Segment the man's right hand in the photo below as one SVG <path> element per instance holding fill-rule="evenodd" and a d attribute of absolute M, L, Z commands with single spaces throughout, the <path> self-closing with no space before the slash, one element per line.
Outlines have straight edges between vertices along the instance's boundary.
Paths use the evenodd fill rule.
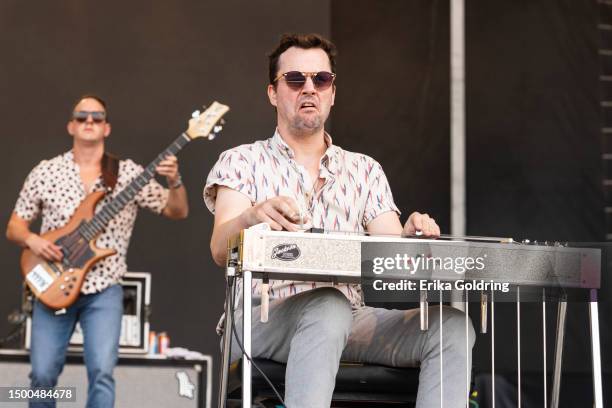
<path fill-rule="evenodd" d="M 268 223 L 273 230 L 277 230 L 298 231 L 300 222 L 306 223 L 308 220 L 306 214 L 302 214 L 302 220 L 300 220 L 300 209 L 297 203 L 292 197 L 283 196 L 279 196 L 267 200 L 245 210 L 242 214 L 245 223 L 250 226 L 262 223 Z"/>
<path fill-rule="evenodd" d="M 36 234 L 31 233 L 25 241 L 26 246 L 36 255 L 43 258 L 48 261 L 61 261 L 63 254 L 60 247 Z"/>

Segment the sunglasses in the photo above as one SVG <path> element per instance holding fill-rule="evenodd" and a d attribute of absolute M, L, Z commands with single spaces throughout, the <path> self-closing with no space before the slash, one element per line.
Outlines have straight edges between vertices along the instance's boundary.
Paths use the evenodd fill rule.
<path fill-rule="evenodd" d="M 90 115 L 91 115 L 93 122 L 98 123 L 102 123 L 106 118 L 106 112 L 102 111 L 74 111 L 72 117 L 72 119 L 80 123 L 85 123 Z"/>
<path fill-rule="evenodd" d="M 278 76 L 274 81 L 275 82 L 282 78 L 284 78 L 288 86 L 293 90 L 300 90 L 305 85 L 307 76 L 312 79 L 315 89 L 322 91 L 330 87 L 334 81 L 336 74 L 327 71 L 311 72 L 289 71 Z"/>

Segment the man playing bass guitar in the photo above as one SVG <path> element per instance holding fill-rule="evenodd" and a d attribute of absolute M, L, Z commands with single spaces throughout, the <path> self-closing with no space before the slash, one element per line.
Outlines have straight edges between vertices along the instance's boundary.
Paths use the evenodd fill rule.
<path fill-rule="evenodd" d="M 63 368 L 67 345 L 78 320 L 84 332 L 84 355 L 89 381 L 87 407 L 113 407 L 115 386 L 112 374 L 117 359 L 123 306 L 122 290 L 118 282 L 127 269 L 126 254 L 139 206 L 172 219 L 187 218 L 188 210 L 187 193 L 181 182 L 176 156 L 169 155 L 155 168 L 158 174 L 167 177 L 168 190 L 152 178 L 119 213 L 111 219 L 96 240 L 97 247 L 114 249 L 118 252 L 95 263 L 84 279 L 79 298 L 62 313 L 58 313 L 37 300 L 33 310 L 31 353 L 31 387 L 54 387 Z M 41 234 L 64 227 L 78 209 L 81 202 L 88 194 L 98 191 L 107 191 L 99 206 L 108 202 L 142 172 L 143 168 L 130 160 L 117 160 L 105 152 L 104 142 L 111 132 L 106 103 L 97 95 L 84 95 L 73 107 L 67 130 L 73 139 L 72 150 L 48 160 L 43 160 L 29 174 L 19 195 L 7 229 L 7 238 L 48 261 L 61 261 L 64 254 L 62 247 L 30 231 L 30 223 L 42 213 Z M 31 406 L 54 407 L 54 403 L 31 403 Z"/>

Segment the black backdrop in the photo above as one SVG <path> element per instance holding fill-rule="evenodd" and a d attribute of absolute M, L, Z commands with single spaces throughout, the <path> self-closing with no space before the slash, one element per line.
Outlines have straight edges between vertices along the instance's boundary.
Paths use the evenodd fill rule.
<path fill-rule="evenodd" d="M 510 2 L 466 2 L 467 114 L 467 229 L 471 235 L 499 235 L 543 241 L 602 241 L 605 237 L 603 189 L 601 120 L 599 74 L 597 1 L 540 1 Z M 591 367 L 586 304 L 570 304 L 564 367 L 570 371 L 587 372 Z M 523 341 L 523 356 L 533 356 L 522 361 L 523 369 L 536 371 L 542 368 L 541 305 L 524 305 L 522 333 L 531 333 L 528 342 Z M 612 290 L 608 277 L 603 276 L 601 313 L 604 368 L 612 369 L 612 355 L 605 346 L 612 340 L 609 324 L 612 313 L 609 300 Z M 496 315 L 503 324 L 497 328 L 502 347 L 516 351 L 514 305 L 500 305 Z M 479 350 L 475 357 L 475 367 L 489 368 L 490 360 L 486 352 L 490 346 L 489 337 L 479 336 Z M 496 363 L 501 370 L 516 367 L 515 351 L 500 354 Z M 548 316 L 549 328 L 555 325 L 556 309 L 552 308 Z"/>
<path fill-rule="evenodd" d="M 450 191 L 449 46 L 449 5 L 443 1 L 392 1 L 384 3 L 384 7 L 367 0 L 338 0 L 332 2 L 332 36 L 339 49 L 338 91 L 332 119 L 333 134 L 340 144 L 350 149 L 369 154 L 381 163 L 389 179 L 396 203 L 402 212 L 404 220 L 412 211 L 426 212 L 436 219 L 443 231 L 450 231 Z"/>
<path fill-rule="evenodd" d="M 5 156 L 4 192 L 0 198 L 0 213 L 7 221 L 24 177 L 38 161 L 69 149 L 70 141 L 64 129 L 71 101 L 83 92 L 98 92 L 107 98 L 114 130 L 109 140 L 109 150 L 142 163 L 148 162 L 182 130 L 192 109 L 215 98 L 232 106 L 225 132 L 215 142 L 195 141 L 179 154 L 181 168 L 190 196 L 190 219 L 175 223 L 141 211 L 129 251 L 130 270 L 153 272 L 153 330 L 168 330 L 174 345 L 189 347 L 217 357 L 219 341 L 213 332 L 223 301 L 223 274 L 211 261 L 208 247 L 212 218 L 202 204 L 201 193 L 205 177 L 221 150 L 272 134 L 275 118 L 265 96 L 266 54 L 284 31 L 315 31 L 332 37 L 339 47 L 338 94 L 329 127 L 336 143 L 348 149 L 370 154 L 384 166 L 403 216 L 416 209 L 432 213 L 446 232 L 450 226 L 449 103 L 449 7 L 447 1 L 347 0 L 242 2 L 235 0 L 218 3 L 190 0 L 169 3 L 160 1 L 85 3 L 77 1 L 32 4 L 9 0 L 0 4 L 0 49 L 4 50 L 0 68 L 2 131 L 0 143 Z M 604 238 L 603 205 L 601 186 L 601 148 L 595 1 L 509 1 L 466 1 L 467 103 L 467 177 L 468 233 L 512 236 L 517 238 L 598 241 Z M 7 242 L 0 245 L 4 273 L 0 277 L 0 334 L 10 329 L 3 317 L 19 303 L 18 249 Z M 589 369 L 585 327 L 576 327 L 569 357 L 571 368 L 581 371 Z M 487 340 L 479 338 L 474 360 L 477 368 L 487 369 Z M 604 346 L 609 343 L 610 304 L 603 304 Z M 511 329 L 512 310 L 499 309 L 500 326 Z M 527 349 L 527 366 L 537 370 L 539 350 Z M 499 347 L 514 347 L 511 337 L 500 328 Z M 501 366 L 514 367 L 511 356 L 498 362 Z M 538 331 L 537 319 L 524 329 Z M 604 355 L 606 367 L 610 367 L 610 356 Z"/>
<path fill-rule="evenodd" d="M 593 1 L 566 1 L 541 0 L 516 2 L 486 1 L 466 2 L 467 102 L 467 169 L 468 233 L 487 235 L 499 234 L 532 240 L 589 241 L 603 240 L 605 236 L 602 183 L 602 152 L 597 24 L 597 3 Z"/>

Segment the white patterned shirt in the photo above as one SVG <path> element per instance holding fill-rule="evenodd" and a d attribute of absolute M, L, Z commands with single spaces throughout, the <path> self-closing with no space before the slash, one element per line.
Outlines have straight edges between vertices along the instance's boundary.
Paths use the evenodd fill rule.
<path fill-rule="evenodd" d="M 242 193 L 248 197 L 253 205 L 277 196 L 288 196 L 294 198 L 299 206 L 307 211 L 313 227 L 337 231 L 363 232 L 369 222 L 384 212 L 393 211 L 400 213 L 394 202 L 388 182 L 380 164 L 366 155 L 346 151 L 332 144 L 331 136 L 325 134 L 327 149 L 320 162 L 319 177 L 324 179 L 323 186 L 314 194 L 313 183 L 307 170 L 294 160 L 294 153 L 277 131 L 271 139 L 243 145 L 223 152 L 208 176 L 204 190 L 204 200 L 210 211 L 214 214 L 217 186 L 225 186 Z M 347 297 L 354 308 L 363 304 L 360 286 L 356 284 L 339 284 L 315 282 L 301 282 L 285 280 L 269 280 L 270 299 L 281 298 L 318 287 L 333 285 Z M 252 292 L 255 297 L 261 296 L 261 280 L 254 278 Z"/>
<path fill-rule="evenodd" d="M 89 191 L 85 191 L 80 177 L 79 166 L 74 160 L 72 150 L 49 160 L 42 160 L 28 175 L 17 200 L 14 211 L 18 216 L 27 221 L 32 221 L 42 213 L 41 234 L 65 226 L 83 199 L 90 193 L 104 190 L 103 179 L 99 177 Z M 127 270 L 126 257 L 130 239 L 135 221 L 138 207 L 147 208 L 158 214 L 165 208 L 168 198 L 168 190 L 152 179 L 108 224 L 96 241 L 98 247 L 115 249 L 118 253 L 96 262 L 86 277 L 80 293 L 87 294 L 99 292 L 118 281 Z M 144 170 L 141 166 L 128 159 L 120 161 L 118 179 L 111 197 L 115 196 Z M 108 193 L 98 204 L 96 210 L 100 210 L 110 199 Z"/>

